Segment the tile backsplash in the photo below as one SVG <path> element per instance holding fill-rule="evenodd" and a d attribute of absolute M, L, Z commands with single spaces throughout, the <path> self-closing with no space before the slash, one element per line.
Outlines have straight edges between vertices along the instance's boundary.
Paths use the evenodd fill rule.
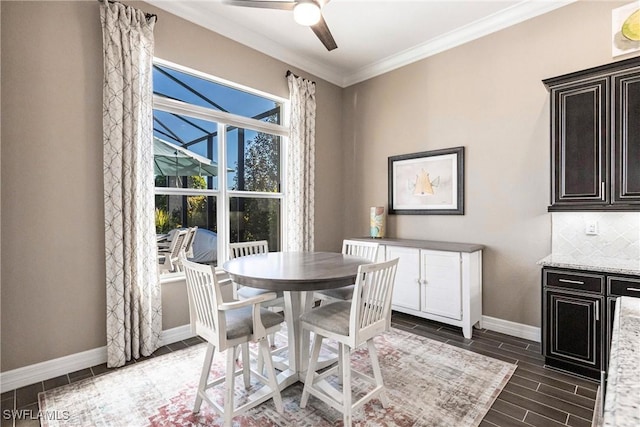
<path fill-rule="evenodd" d="M 634 212 L 582 212 L 578 213 L 568 212 L 557 212 L 552 214 L 552 254 L 579 257 L 589 256 L 637 260 L 640 259 L 640 213 Z M 588 223 L 597 222 L 598 235 L 587 235 L 585 231 Z"/>

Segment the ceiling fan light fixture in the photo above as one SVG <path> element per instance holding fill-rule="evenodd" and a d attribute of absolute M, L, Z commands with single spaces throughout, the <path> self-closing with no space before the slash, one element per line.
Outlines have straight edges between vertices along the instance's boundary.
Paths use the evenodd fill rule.
<path fill-rule="evenodd" d="M 301 25 L 306 26 L 311 26 L 316 24 L 320 21 L 321 17 L 321 11 L 319 5 L 312 1 L 299 1 L 296 5 L 293 10 L 294 18 L 295 22 Z"/>

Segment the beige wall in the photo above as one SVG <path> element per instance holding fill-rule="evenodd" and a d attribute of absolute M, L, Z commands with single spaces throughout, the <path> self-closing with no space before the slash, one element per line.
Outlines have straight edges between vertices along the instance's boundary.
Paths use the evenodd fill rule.
<path fill-rule="evenodd" d="M 541 79 L 611 62 L 611 9 L 627 2 L 586 2 L 582 1 L 346 89 L 344 93 L 344 139 L 346 159 L 345 180 L 354 184 L 347 187 L 344 212 L 346 236 L 367 234 L 369 206 L 387 204 L 387 156 L 459 146 L 466 147 L 465 216 L 391 215 L 388 219 L 388 234 L 397 237 L 478 243 L 486 245 L 484 264 L 483 315 L 533 326 L 540 326 L 540 269 L 535 262 L 551 251 L 551 217 L 546 211 L 549 200 L 549 101 Z"/>
<path fill-rule="evenodd" d="M 389 219 L 389 234 L 397 236 L 486 244 L 484 314 L 529 325 L 539 326 L 539 271 L 534 262 L 550 251 L 550 219 L 546 211 L 548 196 L 548 100 L 540 79 L 610 62 L 610 9 L 622 3 L 582 2 L 344 90 L 292 68 L 294 72 L 317 80 L 316 209 L 316 249 L 337 251 L 342 237 L 367 234 L 369 206 L 386 204 L 387 156 L 461 145 L 466 146 L 466 216 L 396 216 Z M 105 345 L 105 315 L 101 119 L 102 42 L 97 2 L 0 2 L 2 69 L 1 232 L 1 368 L 2 372 Z M 143 3 L 135 5 L 159 16 L 156 32 L 156 56 L 283 97 L 288 96 L 284 75 L 289 66 Z M 164 298 L 165 329 L 186 322 L 184 289 L 175 283 L 166 287 Z"/>
<path fill-rule="evenodd" d="M 2 169 L 2 236 L 1 367 L 4 371 L 105 345 L 104 239 L 103 235 L 101 125 L 101 33 L 96 3 L 70 3 L 2 2 Z"/>
<path fill-rule="evenodd" d="M 20 2 L 1 2 L 2 125 L 1 188 L 2 210 L 1 370 L 5 372 L 20 367 L 104 346 L 106 342 L 105 321 L 105 286 L 102 175 L 102 42 L 98 2 Z M 143 3 L 137 3 L 138 8 L 158 14 L 159 20 L 155 30 L 156 56 L 283 97 L 289 97 L 285 76 L 287 65 Z M 341 89 L 292 68 L 295 73 L 315 79 L 318 88 L 317 147 L 317 184 L 320 203 L 316 203 L 317 248 L 335 250 L 343 235 L 334 220 L 341 207 L 340 168 L 334 168 L 335 159 L 341 159 Z M 178 284 L 170 284 L 164 292 L 165 329 L 187 323 L 185 292 Z"/>

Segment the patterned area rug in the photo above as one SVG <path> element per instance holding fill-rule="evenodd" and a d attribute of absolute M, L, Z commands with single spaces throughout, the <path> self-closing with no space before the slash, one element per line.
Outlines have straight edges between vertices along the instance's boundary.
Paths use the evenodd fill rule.
<path fill-rule="evenodd" d="M 477 426 L 515 370 L 514 365 L 399 330 L 393 329 L 375 340 L 390 404 L 385 410 L 378 400 L 372 400 L 354 415 L 354 426 Z M 203 344 L 134 364 L 110 373 L 44 392 L 39 395 L 40 410 L 47 414 L 56 413 L 56 417 L 43 417 L 42 426 L 174 426 L 221 425 L 221 419 L 211 407 L 204 403 L 199 414 L 193 414 L 192 410 L 201 366 L 204 358 L 205 348 Z M 282 391 L 284 414 L 277 413 L 271 400 L 234 419 L 235 426 L 342 426 L 342 415 L 312 396 L 304 410 L 298 406 L 303 386 L 299 383 Z M 366 346 L 352 354 L 352 363 L 361 370 L 371 371 Z M 212 370 L 218 373 L 224 372 L 224 355 L 216 354 Z M 236 400 L 244 393 L 241 377 L 237 377 Z M 222 386 L 219 390 L 214 388 L 211 392 L 221 400 Z M 354 390 L 358 390 L 360 384 L 354 383 Z"/>

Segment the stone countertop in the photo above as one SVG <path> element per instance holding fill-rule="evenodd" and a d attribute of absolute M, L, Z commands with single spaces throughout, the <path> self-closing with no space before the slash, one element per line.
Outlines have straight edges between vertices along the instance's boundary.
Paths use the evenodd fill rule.
<path fill-rule="evenodd" d="M 634 260 L 614 258 L 587 256 L 575 256 L 552 254 L 536 262 L 540 265 L 551 267 L 575 269 L 582 270 L 597 271 L 606 273 L 610 273 L 632 275 L 636 275 L 640 276 L 640 260 Z"/>
<path fill-rule="evenodd" d="M 351 238 L 355 240 L 377 242 L 383 245 L 400 246 L 441 251 L 470 253 L 483 250 L 485 245 L 466 243 L 448 242 L 421 240 L 394 238 L 381 238 L 361 237 Z"/>
<path fill-rule="evenodd" d="M 606 395 L 603 418 L 603 425 L 621 427 L 625 426 L 634 427 L 640 426 L 640 298 L 626 297 L 620 297 L 617 301 L 612 335 L 611 350 L 606 391 Z"/>

